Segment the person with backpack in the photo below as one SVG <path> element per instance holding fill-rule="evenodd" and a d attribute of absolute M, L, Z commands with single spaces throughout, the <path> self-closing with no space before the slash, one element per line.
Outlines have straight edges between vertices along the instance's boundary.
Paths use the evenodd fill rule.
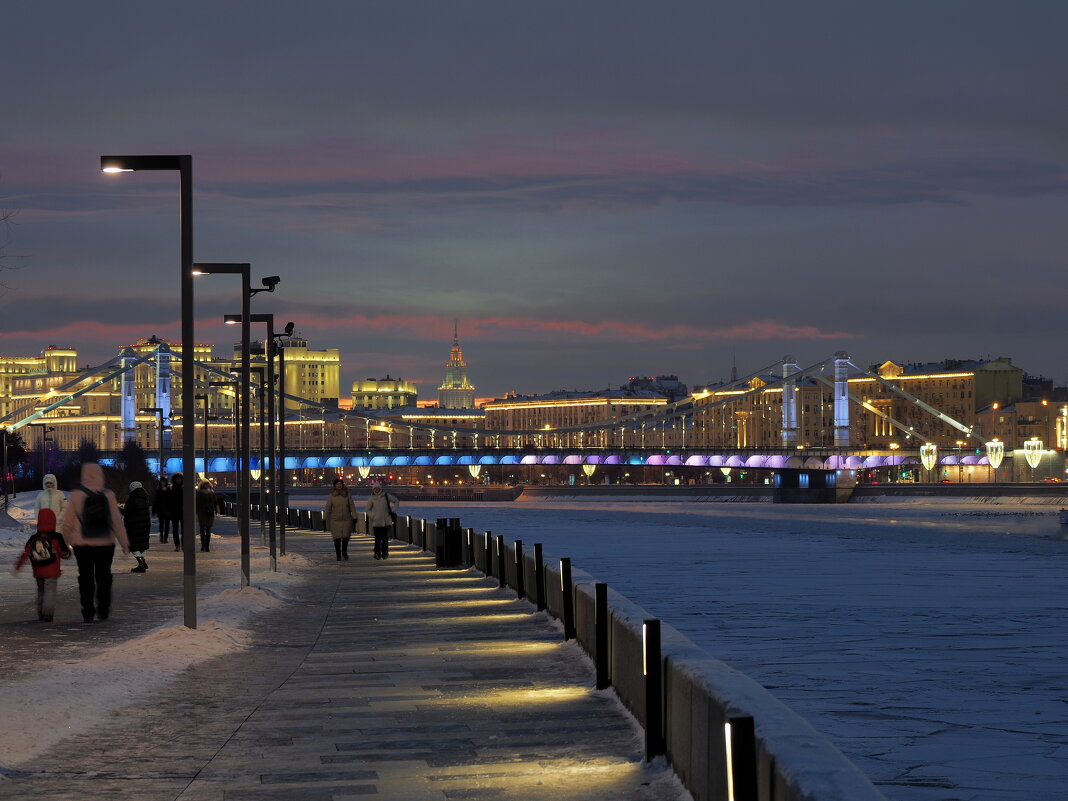
<path fill-rule="evenodd" d="M 125 528 L 114 493 L 105 486 L 103 468 L 96 462 L 87 462 L 81 466 L 80 485 L 72 490 L 65 511 L 61 529 L 69 545 L 73 548 L 79 571 L 78 580 L 83 619 L 87 623 L 93 621 L 95 615 L 100 620 L 106 620 L 110 614 L 112 581 L 111 567 L 117 542 L 124 554 L 129 554 L 130 548 Z"/>
<path fill-rule="evenodd" d="M 140 573 L 146 572 L 148 567 L 145 555 L 150 546 L 151 524 L 151 510 L 148 494 L 140 482 L 134 481 L 129 484 L 129 495 L 122 509 L 123 519 L 130 545 L 130 549 L 137 562 L 137 566 L 129 572 Z"/>
<path fill-rule="evenodd" d="M 396 509 L 399 503 L 398 499 L 384 490 L 380 484 L 373 484 L 372 493 L 366 504 L 366 518 L 368 528 L 373 529 L 374 541 L 374 559 L 388 559 L 388 545 L 396 520 Z"/>
<path fill-rule="evenodd" d="M 58 483 L 55 475 L 50 473 L 43 476 L 43 489 L 36 496 L 34 508 L 34 513 L 38 514 L 42 509 L 48 508 L 54 513 L 56 522 L 62 521 L 64 508 L 66 504 L 66 498 L 62 492 L 58 490 Z"/>
<path fill-rule="evenodd" d="M 43 508 L 38 512 L 37 531 L 28 539 L 22 552 L 11 571 L 16 575 L 24 564 L 29 560 L 37 586 L 37 602 L 38 620 L 46 622 L 53 622 L 56 600 L 58 579 L 61 574 L 61 559 L 69 558 L 71 553 L 63 537 L 56 530 L 57 525 L 55 515 L 50 508 Z"/>

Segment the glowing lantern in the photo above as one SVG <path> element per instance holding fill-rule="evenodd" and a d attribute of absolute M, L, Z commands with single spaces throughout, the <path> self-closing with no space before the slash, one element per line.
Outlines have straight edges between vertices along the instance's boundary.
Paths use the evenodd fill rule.
<path fill-rule="evenodd" d="M 926 470 L 931 471 L 934 467 L 937 461 L 937 446 L 933 443 L 926 443 L 920 447 L 920 456 L 922 465 Z"/>
<path fill-rule="evenodd" d="M 587 478 L 592 477 L 596 469 L 597 465 L 593 464 L 583 464 L 582 467 L 584 473 Z"/>
<path fill-rule="evenodd" d="M 1044 443 L 1036 437 L 1034 437 L 1024 443 L 1024 452 L 1027 463 L 1032 469 L 1037 468 L 1041 460 L 1044 450 Z"/>
<path fill-rule="evenodd" d="M 478 478 L 481 470 L 481 465 L 476 464 L 472 464 L 467 466 L 470 474 L 472 478 Z"/>
<path fill-rule="evenodd" d="M 358 466 L 357 469 L 361 479 L 365 479 L 369 477 L 371 470 L 370 466 Z"/>
<path fill-rule="evenodd" d="M 732 468 L 730 467 L 721 467 L 720 469 L 724 476 L 729 476 L 731 472 Z"/>
<path fill-rule="evenodd" d="M 987 452 L 988 462 L 991 467 L 996 471 L 1001 464 L 1004 456 L 1004 443 L 996 440 L 985 443 Z"/>

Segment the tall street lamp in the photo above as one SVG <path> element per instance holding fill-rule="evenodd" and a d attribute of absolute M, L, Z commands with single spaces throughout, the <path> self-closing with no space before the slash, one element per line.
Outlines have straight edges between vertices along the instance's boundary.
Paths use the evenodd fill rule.
<path fill-rule="evenodd" d="M 250 534 L 249 530 L 250 482 L 249 472 L 250 464 L 249 440 L 250 436 L 250 298 L 258 291 L 274 291 L 274 287 L 280 280 L 276 277 L 263 279 L 264 290 L 250 288 L 250 263 L 199 263 L 194 265 L 194 273 L 202 275 L 225 274 L 235 274 L 241 277 L 241 312 L 239 321 L 241 326 L 241 353 L 239 405 L 240 415 L 238 441 L 242 444 L 236 449 L 237 511 L 241 556 L 242 586 L 250 586 Z"/>
<path fill-rule="evenodd" d="M 282 509 L 288 509 L 287 489 L 286 458 L 286 374 L 284 349 L 280 339 L 293 337 L 294 322 L 288 322 L 282 333 L 273 333 L 272 340 L 278 340 L 277 352 L 279 359 L 279 369 L 281 402 L 280 406 L 279 449 L 279 504 Z M 280 554 L 284 556 L 286 552 L 286 519 L 284 515 L 279 521 L 279 546 Z"/>
<path fill-rule="evenodd" d="M 166 474 L 164 459 L 164 432 L 167 427 L 164 423 L 165 408 L 157 407 L 144 407 L 139 409 L 140 413 L 151 414 L 155 413 L 158 417 L 158 445 L 159 453 L 158 458 L 159 464 L 158 469 L 158 473 L 161 478 Z"/>
<path fill-rule="evenodd" d="M 270 500 L 268 505 L 269 523 L 269 546 L 271 571 L 277 571 L 276 520 L 278 516 L 277 498 L 278 494 L 275 428 L 275 405 L 273 360 L 271 356 L 271 344 L 274 340 L 274 314 L 252 314 L 248 316 L 250 322 L 267 324 L 267 335 L 266 362 L 267 370 L 268 400 L 268 451 L 270 458 Z M 224 323 L 231 325 L 241 324 L 242 315 L 224 314 Z M 261 510 L 264 502 L 261 498 Z M 265 469 L 265 465 L 261 465 L 261 469 Z"/>
<path fill-rule="evenodd" d="M 195 400 L 203 400 L 204 404 L 204 416 L 203 459 L 203 474 L 206 481 L 209 471 L 208 465 L 209 431 L 209 421 L 214 420 L 218 420 L 218 415 L 209 415 L 209 396 L 206 394 L 195 394 Z"/>
<path fill-rule="evenodd" d="M 259 411 L 258 415 L 259 429 L 259 481 L 258 504 L 261 510 L 259 517 L 261 536 L 261 544 L 266 544 L 266 523 L 264 511 L 266 494 L 265 425 L 266 410 L 265 395 L 265 365 L 251 367 L 250 372 L 256 373 L 258 377 L 257 390 L 259 401 Z"/>
<path fill-rule="evenodd" d="M 101 156 L 101 168 L 103 172 L 116 173 L 146 170 L 178 171 L 180 181 L 180 264 L 182 369 L 182 460 L 184 477 L 192 477 L 195 473 L 195 442 L 191 434 L 195 427 L 194 328 L 192 199 L 191 171 L 192 161 L 191 155 L 125 155 L 127 156 Z M 183 538 L 183 580 L 184 622 L 187 628 L 197 629 L 196 603 L 196 559 L 192 535 Z M 183 484 L 183 520 L 190 525 L 195 525 L 194 481 L 187 480 Z"/>

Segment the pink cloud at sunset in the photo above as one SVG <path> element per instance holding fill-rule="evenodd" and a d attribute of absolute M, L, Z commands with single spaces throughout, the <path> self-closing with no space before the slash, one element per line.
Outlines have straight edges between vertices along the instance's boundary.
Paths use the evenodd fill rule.
<path fill-rule="evenodd" d="M 726 328 L 702 328 L 685 324 L 656 325 L 608 320 L 596 322 L 577 320 L 543 320 L 527 317 L 487 317 L 483 318 L 464 318 L 461 338 L 466 341 L 493 337 L 504 332 L 539 332 L 635 342 L 661 342 L 677 339 L 681 341 L 740 340 L 766 341 L 771 340 L 825 340 L 850 338 L 854 335 L 839 331 L 824 331 L 812 325 L 797 326 L 771 320 L 755 321 Z M 303 328 L 316 331 L 325 337 L 332 329 L 371 330 L 380 332 L 403 331 L 433 340 L 443 340 L 451 336 L 452 318 L 387 314 L 383 315 L 355 315 L 331 319 L 328 324 L 320 325 L 314 321 L 303 324 Z"/>

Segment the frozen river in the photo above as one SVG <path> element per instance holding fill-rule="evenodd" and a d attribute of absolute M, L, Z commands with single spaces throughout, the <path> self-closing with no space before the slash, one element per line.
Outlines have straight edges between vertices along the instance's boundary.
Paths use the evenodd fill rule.
<path fill-rule="evenodd" d="M 1068 542 L 1051 507 L 890 504 L 823 506 L 786 506 L 769 504 L 560 502 L 466 505 L 406 504 L 403 513 L 425 518 L 460 517 L 462 525 L 544 545 L 547 555 L 564 556 L 683 633 L 714 656 L 748 673 L 823 732 L 894 801 L 1068 801 L 1068 601 L 1064 581 Z"/>

